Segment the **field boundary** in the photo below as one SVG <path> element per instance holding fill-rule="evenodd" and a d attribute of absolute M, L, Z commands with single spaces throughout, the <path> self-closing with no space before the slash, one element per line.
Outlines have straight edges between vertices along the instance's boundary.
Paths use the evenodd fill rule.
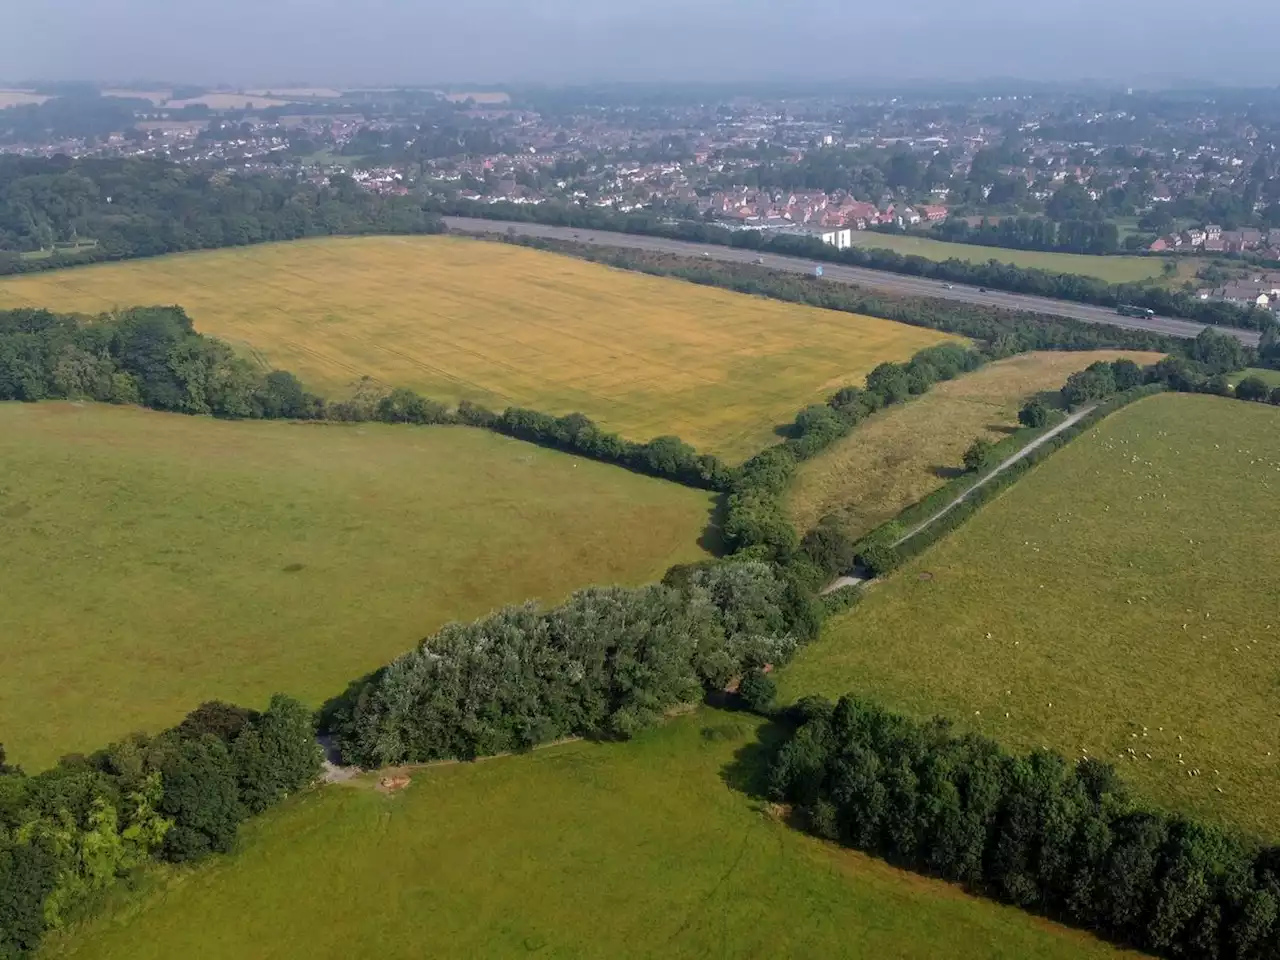
<path fill-rule="evenodd" d="M 836 578 L 820 592 L 825 596 L 873 582 L 908 559 L 920 554 L 957 528 L 1036 465 L 1114 412 L 1132 403 L 1168 390 L 1165 384 L 1149 384 L 1123 392 L 1103 403 L 1094 404 L 1078 411 L 1027 441 L 1025 430 L 994 448 L 1007 450 L 1015 443 L 1015 452 L 1005 458 L 993 469 L 984 473 L 962 476 L 901 511 L 896 517 L 874 529 L 860 540 L 856 548 L 860 556 L 876 550 L 889 552 L 882 568 L 879 564 L 861 566 L 854 573 Z M 945 520 L 941 529 L 934 528 Z"/>

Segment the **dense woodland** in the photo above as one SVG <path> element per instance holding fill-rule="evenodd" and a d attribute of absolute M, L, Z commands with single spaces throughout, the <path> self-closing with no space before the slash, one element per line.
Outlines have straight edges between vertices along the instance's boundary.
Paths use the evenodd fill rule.
<path fill-rule="evenodd" d="M 413 198 L 380 196 L 358 187 L 348 176 L 335 176 L 323 187 L 304 179 L 207 171 L 149 159 L 110 160 L 0 156 L 0 275 L 43 270 L 77 264 L 326 235 L 436 233 L 444 227 Z"/>
<path fill-rule="evenodd" d="M 188 862 L 232 849 L 240 823 L 314 781 L 322 761 L 311 710 L 296 701 L 278 694 L 263 713 L 217 703 L 202 705 L 177 726 L 153 737 L 139 733 L 87 756 L 69 755 L 52 769 L 31 776 L 7 762 L 0 746 L 0 960 L 13 960 L 32 954 L 46 932 L 73 920 L 89 898 L 148 861 Z"/>
<path fill-rule="evenodd" d="M 1149 284 L 1110 284 L 1098 278 L 1019 267 L 994 261 L 975 263 L 953 259 L 939 262 L 882 249 L 858 246 L 841 251 L 818 240 L 786 235 L 767 237 L 755 231 L 732 231 L 713 225 L 689 221 L 673 223 L 646 215 L 624 215 L 607 211 L 546 204 L 534 207 L 511 204 L 481 204 L 460 202 L 449 205 L 445 211 L 456 215 L 643 234 L 716 245 L 738 247 L 874 269 L 937 280 L 1112 307 L 1129 304 L 1150 308 L 1159 315 L 1181 317 L 1213 325 L 1263 329 L 1275 323 L 1269 311 L 1236 306 L 1218 301 L 1201 301 L 1195 296 Z"/>
<path fill-rule="evenodd" d="M 771 790 L 777 800 L 793 805 L 810 832 L 1017 905 L 1165 956 L 1240 959 L 1280 956 L 1280 851 L 1185 817 L 1148 809 L 1130 795 L 1111 766 L 1090 758 L 1072 764 L 1050 750 L 1017 756 L 979 735 L 955 735 L 945 720 L 920 723 L 847 696 L 834 705 L 818 698 L 802 701 L 794 711 L 798 725 L 772 764 Z"/>

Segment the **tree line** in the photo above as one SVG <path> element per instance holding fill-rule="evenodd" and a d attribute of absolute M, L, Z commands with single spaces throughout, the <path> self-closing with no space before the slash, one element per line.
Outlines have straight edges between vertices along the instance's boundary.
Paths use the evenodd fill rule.
<path fill-rule="evenodd" d="M 224 342 L 198 333 L 181 307 L 138 307 L 89 319 L 27 308 L 0 312 L 0 400 L 88 399 L 102 402 L 139 404 L 156 410 L 237 419 L 278 419 L 427 424 L 462 424 L 485 428 L 534 443 L 579 454 L 694 487 L 717 490 L 726 489 L 732 471 L 717 457 L 701 454 L 675 436 L 664 436 L 642 443 L 622 439 L 578 413 L 558 417 L 513 406 L 499 414 L 465 400 L 455 410 L 404 387 L 388 391 L 368 378 L 357 384 L 350 398 L 331 402 L 308 392 L 291 372 L 264 371 L 238 356 Z"/>
<path fill-rule="evenodd" d="M 1115 222 L 1077 219 L 1059 221 L 1038 217 L 1022 216 L 1003 218 L 993 223 L 984 218 L 976 227 L 962 218 L 952 218 L 935 227 L 932 235 L 941 240 L 1014 249 L 1097 255 L 1113 254 L 1120 249 L 1119 232 Z"/>
<path fill-rule="evenodd" d="M 206 170 L 153 159 L 98 159 L 40 158 L 0 154 L 0 275 L 46 270 L 80 264 L 327 235 L 440 233 L 444 225 L 411 197 L 382 196 L 363 189 L 345 175 L 332 176 L 327 185 L 298 176 L 274 176 Z M 23 256 L 66 246 L 51 256 Z"/>
<path fill-rule="evenodd" d="M 733 231 L 715 225 L 689 221 L 670 222 L 653 216 L 556 205 L 479 204 L 465 200 L 441 206 L 443 212 L 460 216 L 539 223 L 638 234 L 763 251 L 937 280 L 1112 307 L 1129 304 L 1151 309 L 1158 314 L 1184 318 L 1211 325 L 1263 330 L 1275 322 L 1268 311 L 1215 301 L 1203 301 L 1193 295 L 1148 284 L 1110 284 L 1098 278 L 1020 267 L 992 260 L 982 264 L 954 259 L 936 261 L 879 248 L 856 246 L 841 251 L 816 239 L 786 235 L 772 236 L 755 231 Z"/>
<path fill-rule="evenodd" d="M 787 515 L 784 494 L 799 465 L 850 433 L 858 424 L 876 411 L 927 392 L 933 385 L 979 368 L 987 359 L 980 352 L 953 343 L 922 349 L 907 363 L 883 363 L 867 376 L 864 387 L 845 387 L 832 394 L 824 404 L 808 406 L 797 414 L 786 441 L 761 452 L 742 465 L 730 485 L 724 528 L 725 547 L 737 555 L 767 559 L 784 565 L 816 592 L 834 576 L 846 572 L 854 560 L 850 544 L 825 527 L 810 532 L 802 538 Z"/>
<path fill-rule="evenodd" d="M 277 694 L 263 713 L 216 702 L 203 704 L 176 726 L 155 736 L 136 734 L 88 755 L 68 755 L 51 769 L 32 776 L 7 762 L 0 745 L 0 959 L 13 960 L 33 954 L 47 931 L 64 927 L 93 895 L 149 861 L 187 862 L 232 849 L 240 824 L 312 782 L 320 771 L 321 757 L 311 710 L 294 700 Z"/>
<path fill-rule="evenodd" d="M 671 708 L 701 700 L 707 692 L 722 690 L 742 675 L 787 662 L 798 645 L 816 636 L 818 615 L 809 595 L 774 566 L 761 562 L 729 561 L 674 568 L 663 583 L 640 588 L 594 587 L 579 592 L 561 606 L 541 611 L 531 604 L 508 608 L 470 624 L 451 624 L 371 676 L 357 682 L 326 709 L 327 727 L 335 733 L 344 759 L 366 766 L 455 758 L 466 759 L 524 749 L 570 736 L 626 738 L 658 721 Z"/>
<path fill-rule="evenodd" d="M 972 891 L 1032 910 L 1162 956 L 1238 959 L 1280 956 L 1280 850 L 1194 819 L 1150 809 L 1131 796 L 1111 765 L 1089 757 L 1073 763 L 1047 749 L 1018 755 L 979 735 L 955 735 L 945 719 L 921 723 L 848 695 L 834 704 L 819 698 L 803 699 L 793 711 L 796 724 L 769 771 L 771 796 L 792 806 L 810 833 L 883 857 L 896 864 L 967 886 Z"/>

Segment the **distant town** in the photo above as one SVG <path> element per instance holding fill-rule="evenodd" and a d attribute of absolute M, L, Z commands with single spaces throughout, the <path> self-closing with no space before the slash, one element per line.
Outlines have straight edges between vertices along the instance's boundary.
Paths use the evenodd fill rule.
<path fill-rule="evenodd" d="M 182 165 L 308 179 L 320 185 L 345 176 L 366 190 L 455 204 L 570 205 L 715 223 L 734 230 L 806 234 L 838 246 L 887 244 L 872 233 L 995 248 L 1089 255 L 1165 257 L 1183 290 L 1204 298 L 1280 309 L 1280 95 L 1259 93 L 925 91 L 899 96 L 815 91 L 792 96 L 736 96 L 697 90 L 493 91 L 288 89 L 243 91 L 15 86 L 0 91 L 0 152 L 22 156 L 98 158 L 162 157 Z"/>

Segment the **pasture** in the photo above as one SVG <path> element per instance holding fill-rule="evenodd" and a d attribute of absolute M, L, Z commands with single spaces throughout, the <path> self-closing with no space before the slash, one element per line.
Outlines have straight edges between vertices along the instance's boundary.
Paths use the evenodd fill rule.
<path fill-rule="evenodd" d="M 1264 368 L 1249 368 L 1240 373 L 1229 376 L 1233 386 L 1240 381 L 1248 377 L 1256 377 L 1262 380 L 1269 386 L 1274 388 L 1280 386 L 1280 370 L 1276 370 Z"/>
<path fill-rule="evenodd" d="M 705 556 L 697 543 L 709 519 L 711 496 L 474 429 L 227 422 L 93 404 L 0 404 L 0 567 L 4 572 L 0 624 L 0 736 L 14 761 L 39 769 L 64 752 L 94 748 L 134 730 L 168 726 L 205 699 L 218 698 L 259 706 L 277 689 L 317 704 L 452 619 L 471 619 L 507 602 L 559 599 L 588 583 L 650 583 L 672 564 Z"/>
<path fill-rule="evenodd" d="M 135 894 L 117 892 L 113 910 L 51 942 L 46 955 L 87 960 L 159 960 L 172 957 L 229 958 L 459 958 L 540 955 L 556 957 L 772 958 L 783 957 L 950 957 L 959 960 L 1135 957 L 1017 910 L 964 896 L 957 889 L 806 837 L 761 812 L 758 803 L 730 786 L 750 774 L 758 718 L 700 709 L 624 744 L 571 743 L 521 756 L 412 770 L 412 783 L 401 793 L 385 795 L 363 781 L 304 793 L 245 829 L 239 853 L 186 872 L 153 872 Z"/>
<path fill-rule="evenodd" d="M 1121 410 L 1042 463 L 960 529 L 875 586 L 859 607 L 837 620 L 779 676 L 785 698 L 853 691 L 919 716 L 940 714 L 1019 749 L 1049 746 L 1071 757 L 1094 756 L 1114 763 L 1140 794 L 1163 805 L 1231 823 L 1270 838 L 1280 834 L 1280 741 L 1276 733 L 1280 656 L 1280 596 L 1274 586 L 1280 551 L 1280 412 L 1271 407 L 1206 396 L 1158 395 Z"/>
<path fill-rule="evenodd" d="M 889 249 L 901 254 L 919 256 L 936 261 L 954 259 L 975 263 L 984 263 L 994 260 L 1020 267 L 1095 277 L 1111 283 L 1137 282 L 1162 278 L 1163 272 L 1162 262 L 1159 258 L 1116 255 L 1092 255 L 1018 250 L 963 243 L 955 243 L 910 235 L 884 234 L 876 232 L 854 232 L 853 237 L 856 246 Z"/>
<path fill-rule="evenodd" d="M 878 413 L 819 456 L 802 464 L 789 491 L 789 514 L 799 530 L 809 530 L 824 516 L 833 513 L 849 536 L 861 536 L 945 484 L 960 469 L 964 450 L 979 436 L 996 442 L 1018 427 L 1017 413 L 1031 397 L 1048 391 L 1055 395 L 1070 374 L 1097 361 L 1128 357 L 1143 365 L 1158 361 L 1160 354 L 1110 351 L 1034 352 L 998 361 L 953 381 L 940 383 L 922 397 Z"/>
<path fill-rule="evenodd" d="M 740 461 L 776 439 L 775 427 L 844 384 L 858 384 L 879 362 L 905 360 L 921 348 L 951 339 L 935 332 L 883 320 L 736 294 L 671 279 L 650 277 L 512 245 L 439 237 L 370 237 L 318 240 L 204 252 L 5 279 L 0 285 L 0 307 L 29 306 L 88 312 L 141 303 L 179 303 L 187 309 L 201 332 L 221 337 L 268 364 L 296 372 L 309 387 L 334 397 L 366 374 L 390 386 L 408 386 L 448 403 L 467 399 L 500 408 L 514 403 L 558 414 L 580 411 L 627 438 L 643 441 L 662 434 L 676 434 L 701 450 Z"/>

